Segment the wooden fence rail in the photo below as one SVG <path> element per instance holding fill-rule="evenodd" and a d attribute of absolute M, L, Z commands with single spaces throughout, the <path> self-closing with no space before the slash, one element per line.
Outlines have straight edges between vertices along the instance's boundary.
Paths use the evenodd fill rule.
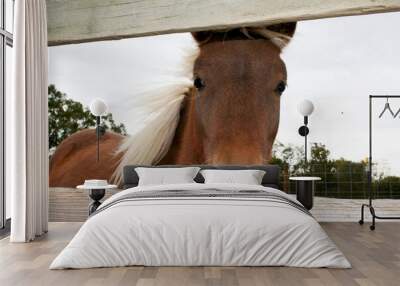
<path fill-rule="evenodd" d="M 400 0 L 309 0 L 305 1 L 293 0 L 204 0 L 200 1 L 194 0 L 47 0 L 48 28 L 48 40 L 49 46 L 105 40 L 110 40 L 159 34 L 227 28 L 242 26 L 254 26 L 293 21 L 343 16 L 395 11 L 400 11 Z"/>

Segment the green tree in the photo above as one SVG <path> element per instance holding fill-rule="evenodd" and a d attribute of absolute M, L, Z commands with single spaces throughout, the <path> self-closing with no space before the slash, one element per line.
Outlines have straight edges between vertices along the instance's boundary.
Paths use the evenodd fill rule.
<path fill-rule="evenodd" d="M 382 177 L 377 180 L 376 179 L 373 183 L 373 187 L 374 193 L 375 198 L 385 198 L 400 199 L 400 177 L 394 176 L 385 176 L 387 177 Z"/>
<path fill-rule="evenodd" d="M 53 85 L 49 85 L 48 90 L 48 114 L 49 136 L 49 149 L 52 151 L 68 136 L 80 130 L 97 126 L 96 125 L 96 118 L 91 114 L 89 109 L 78 102 L 68 98 L 66 94 L 60 91 Z M 108 113 L 102 117 L 102 128 L 105 130 L 111 130 L 122 135 L 126 135 L 126 129 L 124 124 L 116 124 L 111 113 Z"/>
<path fill-rule="evenodd" d="M 285 192 L 289 192 L 290 188 L 290 184 L 289 179 L 290 175 L 294 175 L 300 173 L 301 167 L 304 162 L 304 152 L 302 148 L 298 146 L 295 146 L 291 144 L 285 145 L 283 143 L 276 141 L 273 147 L 272 157 L 269 163 L 271 164 L 280 166 L 281 170 L 280 177 L 281 184 L 280 188 Z"/>
<path fill-rule="evenodd" d="M 329 160 L 330 152 L 326 147 L 324 144 L 318 143 L 312 143 L 311 150 L 311 163 L 314 164 L 323 164 L 328 162 Z"/>
<path fill-rule="evenodd" d="M 304 160 L 304 151 L 301 147 L 290 144 L 286 145 L 280 142 L 276 142 L 273 147 L 272 158 L 269 163 L 272 164 L 279 165 L 283 170 L 288 169 L 291 174 L 299 173 Z"/>

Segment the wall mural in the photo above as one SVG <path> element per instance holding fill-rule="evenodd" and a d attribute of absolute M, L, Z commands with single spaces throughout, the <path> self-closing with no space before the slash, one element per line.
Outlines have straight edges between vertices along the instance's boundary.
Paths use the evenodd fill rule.
<path fill-rule="evenodd" d="M 182 68 L 187 76 L 181 80 L 174 82 L 166 82 L 165 86 L 138 97 L 134 103 L 143 107 L 144 119 L 128 137 L 123 125 L 116 124 L 109 113 L 102 122 L 105 132 L 101 137 L 100 144 L 101 155 L 98 163 L 96 159 L 97 146 L 95 130 L 88 128 L 95 125 L 95 118 L 78 103 L 68 105 L 72 112 L 66 120 L 71 125 L 62 132 L 69 128 L 68 136 L 58 132 L 50 133 L 50 145 L 56 147 L 50 161 L 50 187 L 75 187 L 88 178 L 105 179 L 120 185 L 123 166 L 131 164 L 265 164 L 271 160 L 272 149 L 279 125 L 280 97 L 285 90 L 287 77 L 285 65 L 280 56 L 282 50 L 289 42 L 295 31 L 296 23 L 286 23 L 266 27 L 234 29 L 227 31 L 198 32 L 192 34 L 198 45 L 197 49 L 187 57 L 187 66 Z M 53 101 L 49 100 L 49 105 L 62 102 L 64 96 L 51 85 L 48 93 L 53 95 Z M 77 117 L 73 118 L 74 110 Z M 59 120 L 53 124 L 60 124 Z M 75 129 L 80 131 L 70 132 Z"/>
<path fill-rule="evenodd" d="M 55 47 L 50 48 L 49 127 L 50 159 L 50 187 L 74 188 L 88 179 L 106 179 L 110 182 L 120 184 L 122 167 L 131 164 L 278 164 L 281 168 L 281 190 L 295 194 L 295 184 L 288 179 L 292 176 L 307 175 L 323 178 L 316 184 L 315 195 L 319 197 L 351 199 L 366 199 L 368 192 L 366 181 L 368 161 L 368 95 L 371 91 L 384 94 L 398 94 L 397 70 L 400 65 L 396 52 L 400 47 L 400 42 L 391 36 L 400 21 L 398 14 L 392 14 L 337 18 L 226 31 L 202 31 L 191 35 L 187 33 Z M 396 145 L 387 143 L 397 139 L 398 120 L 386 112 L 375 124 L 373 186 L 379 199 L 400 199 L 400 166 Z M 308 163 L 305 162 L 304 139 L 298 133 L 304 117 L 298 112 L 298 105 L 304 99 L 310 99 L 316 107 L 309 120 Z M 103 98 L 110 110 L 102 116 L 101 125 L 105 131 L 100 140 L 100 159 L 97 163 L 96 119 L 89 110 L 90 103 L 97 98 Z M 385 106 L 384 99 L 373 110 L 377 119 Z M 399 102 L 394 99 L 389 104 L 397 107 Z"/>

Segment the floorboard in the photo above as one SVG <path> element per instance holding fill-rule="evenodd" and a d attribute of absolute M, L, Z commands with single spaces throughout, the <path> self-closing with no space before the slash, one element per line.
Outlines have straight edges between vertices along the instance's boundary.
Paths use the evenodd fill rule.
<path fill-rule="evenodd" d="M 0 240 L 0 285 L 5 286 L 27 285 L 31 286 L 62 285 L 72 286 L 77 285 L 97 285 L 176 286 L 184 285 L 203 286 L 223 285 L 232 286 L 297 285 L 302 286 L 327 285 L 396 286 L 400 285 L 398 276 L 400 272 L 400 222 L 378 222 L 376 231 L 369 231 L 368 224 L 361 226 L 355 223 L 321 223 L 324 229 L 352 263 L 353 269 L 315 269 L 280 267 L 131 267 L 109 268 L 78 270 L 48 270 L 49 265 L 58 253 L 63 249 L 83 223 L 59 222 L 50 224 L 50 230 L 48 234 L 28 244 L 9 243 L 8 238 Z"/>

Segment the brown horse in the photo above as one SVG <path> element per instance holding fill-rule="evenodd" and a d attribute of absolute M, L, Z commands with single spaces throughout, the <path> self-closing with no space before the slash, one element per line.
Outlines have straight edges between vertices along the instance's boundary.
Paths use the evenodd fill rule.
<path fill-rule="evenodd" d="M 193 80 L 180 85 L 180 89 L 168 89 L 150 101 L 160 112 L 151 113 L 150 119 L 129 138 L 125 139 L 119 135 L 108 131 L 101 139 L 101 160 L 96 163 L 96 136 L 94 130 L 85 130 L 72 135 L 60 144 L 51 160 L 50 169 L 50 187 L 74 187 L 89 178 L 111 179 L 114 172 L 113 180 L 120 184 L 122 167 L 128 164 L 266 164 L 271 158 L 271 150 L 279 127 L 280 97 L 286 86 L 287 75 L 285 65 L 280 56 L 281 51 L 294 34 L 296 23 L 287 23 L 260 28 L 244 28 L 225 31 L 199 32 L 192 34 L 200 49 L 193 58 L 191 70 Z"/>

